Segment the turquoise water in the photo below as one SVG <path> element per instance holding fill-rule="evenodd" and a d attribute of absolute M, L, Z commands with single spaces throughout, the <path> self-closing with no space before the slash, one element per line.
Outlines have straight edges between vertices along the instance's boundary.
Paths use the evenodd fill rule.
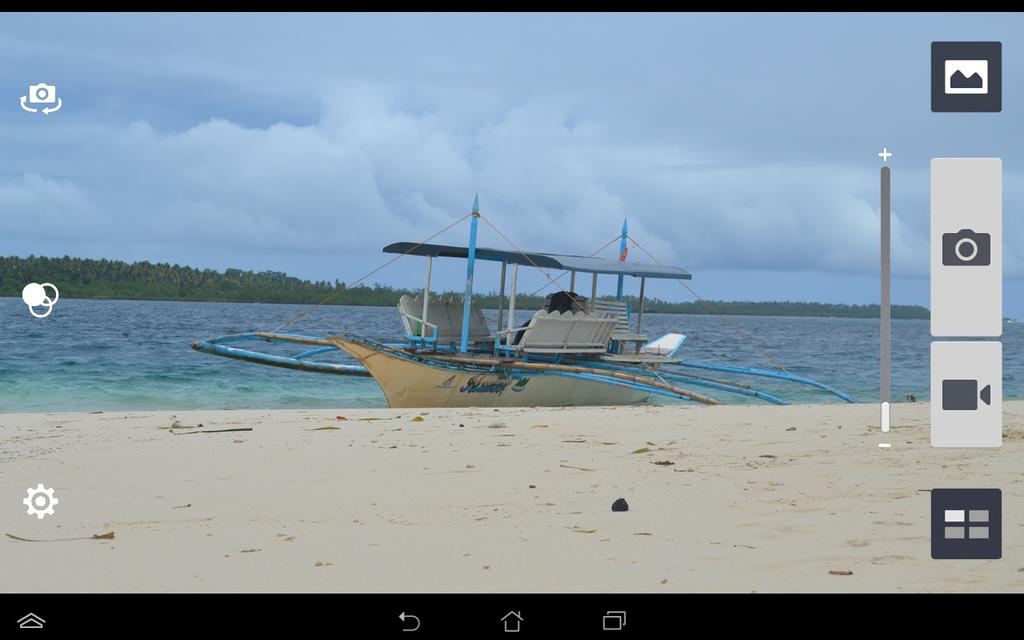
<path fill-rule="evenodd" d="M 385 399 L 373 379 L 307 373 L 249 364 L 201 354 L 189 348 L 193 340 L 246 331 L 273 329 L 302 309 L 297 305 L 85 300 L 61 299 L 49 318 L 33 319 L 19 298 L 0 298 L 0 411 L 78 411 L 209 408 L 385 407 Z M 674 330 L 689 335 L 683 353 L 687 359 L 771 368 L 771 362 L 730 325 L 749 333 L 766 352 L 793 372 L 829 383 L 867 402 L 878 398 L 878 320 L 820 318 L 730 317 L 646 314 L 644 330 L 653 336 Z M 913 394 L 920 400 L 927 399 L 930 337 L 928 321 L 898 320 L 893 322 L 894 400 Z M 394 340 L 401 332 L 395 308 L 325 306 L 316 308 L 292 327 L 296 332 L 317 335 L 332 331 L 349 331 L 372 338 Z M 1004 396 L 1024 398 L 1024 331 L 1019 324 L 1006 324 L 1004 334 Z M 831 402 L 839 399 L 809 388 L 760 379 L 756 386 L 797 402 Z M 743 402 L 746 398 L 713 392 L 709 394 L 730 402 Z M 531 312 L 522 312 L 520 322 L 527 320 Z"/>

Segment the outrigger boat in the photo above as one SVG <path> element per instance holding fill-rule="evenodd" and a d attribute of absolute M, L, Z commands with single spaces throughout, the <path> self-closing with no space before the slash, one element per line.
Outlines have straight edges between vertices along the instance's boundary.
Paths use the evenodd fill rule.
<path fill-rule="evenodd" d="M 653 340 L 643 332 L 644 290 L 647 279 L 691 280 L 691 274 L 681 268 L 626 261 L 628 230 L 623 224 L 619 259 L 476 247 L 479 207 L 474 201 L 468 246 L 399 242 L 383 247 L 385 253 L 426 257 L 426 279 L 422 295 L 401 297 L 397 305 L 406 338 L 397 342 L 383 342 L 347 333 L 314 336 L 277 332 L 250 332 L 194 342 L 192 347 L 200 352 L 266 365 L 327 374 L 373 376 L 392 407 L 469 407 L 631 405 L 659 397 L 721 405 L 720 393 L 737 394 L 776 404 L 787 404 L 782 398 L 738 381 L 710 377 L 705 371 L 719 371 L 730 375 L 772 378 L 814 387 L 851 403 L 857 400 L 829 385 L 785 371 L 686 361 L 679 355 L 686 335 L 670 333 Z M 515 317 L 518 270 L 522 266 L 570 273 L 570 289 L 548 296 L 546 308 L 536 311 L 528 322 L 516 327 Z M 477 259 L 502 263 L 496 325 L 493 332 L 481 308 L 473 299 L 474 269 Z M 468 268 L 464 296 L 438 296 L 430 292 L 431 267 L 434 258 L 464 259 Z M 294 356 L 277 355 L 238 346 L 251 341 L 299 344 L 305 349 Z M 640 278 L 639 306 L 635 313 L 622 298 L 624 277 Z M 599 275 L 616 275 L 618 291 L 614 300 L 597 298 Z M 577 274 L 591 274 L 591 296 L 584 297 L 574 291 Z M 325 361 L 322 357 L 339 351 L 349 354 L 359 365 Z M 504 307 L 506 275 L 510 283 L 507 311 Z"/>

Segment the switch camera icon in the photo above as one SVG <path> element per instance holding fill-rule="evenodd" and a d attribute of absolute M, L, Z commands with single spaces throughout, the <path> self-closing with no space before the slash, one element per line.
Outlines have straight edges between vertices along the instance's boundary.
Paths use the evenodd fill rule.
<path fill-rule="evenodd" d="M 27 95 L 21 96 L 20 100 L 21 108 L 26 111 L 33 113 L 41 111 L 44 115 L 48 115 L 62 109 L 62 100 L 57 94 L 57 89 L 55 85 L 50 85 L 43 83 L 37 83 L 39 84 L 29 85 Z M 42 108 L 37 108 L 29 105 L 42 105 Z"/>

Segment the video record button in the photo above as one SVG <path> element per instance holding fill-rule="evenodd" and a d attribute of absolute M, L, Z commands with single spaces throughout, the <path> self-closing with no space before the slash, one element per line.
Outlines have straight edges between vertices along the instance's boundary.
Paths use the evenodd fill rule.
<path fill-rule="evenodd" d="M 1000 447 L 1002 443 L 1002 344 L 994 341 L 934 341 L 931 346 L 931 443 L 933 447 Z"/>

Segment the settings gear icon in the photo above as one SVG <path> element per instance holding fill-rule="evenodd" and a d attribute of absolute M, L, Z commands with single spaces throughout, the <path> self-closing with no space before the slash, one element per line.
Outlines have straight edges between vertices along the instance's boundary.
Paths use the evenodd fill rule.
<path fill-rule="evenodd" d="M 38 519 L 42 519 L 47 515 L 54 515 L 54 505 L 58 504 L 59 500 L 54 495 L 54 489 L 45 487 L 41 482 L 35 489 L 29 488 L 27 490 L 28 496 L 22 501 L 27 507 L 27 514 L 32 515 L 36 515 Z"/>

